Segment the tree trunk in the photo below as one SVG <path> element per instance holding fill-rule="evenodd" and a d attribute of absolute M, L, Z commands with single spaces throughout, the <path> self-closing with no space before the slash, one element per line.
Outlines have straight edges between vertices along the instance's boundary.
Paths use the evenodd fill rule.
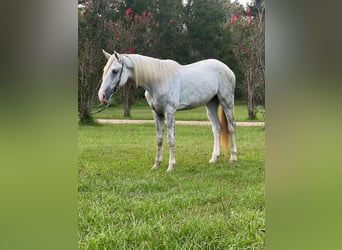
<path fill-rule="evenodd" d="M 133 95 L 132 92 L 132 86 L 131 82 L 127 82 L 123 87 L 123 103 L 124 113 L 124 117 L 130 117 L 131 115 L 131 106 L 133 101 L 132 99 Z"/>
<path fill-rule="evenodd" d="M 251 120 L 255 120 L 256 118 L 255 99 L 254 90 L 255 88 L 254 83 L 253 74 L 251 69 L 249 69 L 246 74 L 247 94 L 247 100 L 248 118 Z"/>

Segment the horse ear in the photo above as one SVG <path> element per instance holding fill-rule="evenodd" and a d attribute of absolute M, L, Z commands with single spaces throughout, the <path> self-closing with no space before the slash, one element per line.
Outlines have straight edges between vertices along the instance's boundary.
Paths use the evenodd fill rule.
<path fill-rule="evenodd" d="M 114 50 L 114 54 L 117 60 L 121 61 L 121 55 L 115 51 Z"/>
<path fill-rule="evenodd" d="M 103 49 L 102 50 L 102 51 L 106 58 L 109 59 L 111 56 L 111 54 L 110 54 Z"/>
<path fill-rule="evenodd" d="M 116 58 L 120 63 L 124 62 L 124 57 L 120 54 L 115 51 L 114 50 L 114 54 Z"/>

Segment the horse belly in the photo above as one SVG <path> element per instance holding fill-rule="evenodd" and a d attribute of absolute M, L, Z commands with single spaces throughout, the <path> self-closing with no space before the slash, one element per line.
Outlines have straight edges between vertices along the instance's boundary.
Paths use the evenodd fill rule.
<path fill-rule="evenodd" d="M 178 104 L 177 110 L 183 110 L 195 108 L 204 105 L 210 101 L 217 93 L 218 87 L 217 89 L 217 84 L 213 83 L 215 82 L 210 82 L 201 80 L 194 83 L 188 84 L 182 87 L 181 89 L 179 101 L 179 106 Z"/>

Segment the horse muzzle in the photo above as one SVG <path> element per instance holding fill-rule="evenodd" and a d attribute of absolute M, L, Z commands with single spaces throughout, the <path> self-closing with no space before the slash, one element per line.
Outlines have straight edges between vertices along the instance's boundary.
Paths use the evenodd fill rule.
<path fill-rule="evenodd" d="M 98 93 L 98 97 L 101 103 L 107 104 L 109 102 L 111 95 L 110 97 L 108 96 L 107 96 L 105 91 L 100 90 Z"/>
<path fill-rule="evenodd" d="M 107 104 L 109 103 L 111 99 L 115 92 L 116 94 L 118 87 L 117 85 L 116 85 L 113 90 L 109 91 L 99 90 L 98 95 L 98 97 L 101 103 Z"/>

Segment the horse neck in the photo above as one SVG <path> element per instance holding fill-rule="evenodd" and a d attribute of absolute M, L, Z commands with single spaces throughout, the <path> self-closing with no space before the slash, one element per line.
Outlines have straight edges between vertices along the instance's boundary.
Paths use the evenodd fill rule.
<path fill-rule="evenodd" d="M 141 86 L 145 88 L 155 88 L 151 85 L 158 85 L 163 84 L 163 82 L 167 81 L 173 78 L 177 70 L 181 66 L 177 62 L 170 60 L 162 60 L 150 57 L 134 54 L 136 55 L 129 55 L 133 65 L 133 77 L 136 82 L 137 86 Z"/>

